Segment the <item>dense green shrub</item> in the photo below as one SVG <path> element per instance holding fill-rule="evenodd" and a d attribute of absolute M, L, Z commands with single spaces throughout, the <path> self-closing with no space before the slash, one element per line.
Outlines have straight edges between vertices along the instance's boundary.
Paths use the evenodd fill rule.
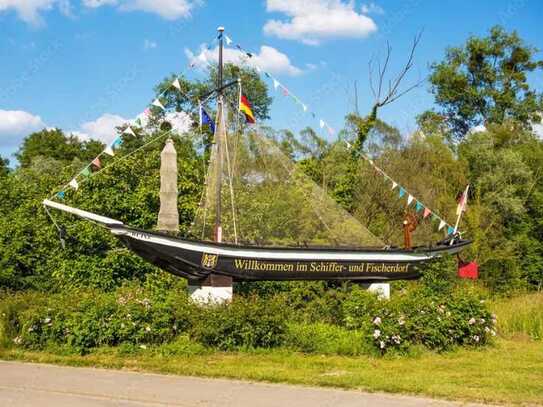
<path fill-rule="evenodd" d="M 192 329 L 192 337 L 205 345 L 224 350 L 247 348 L 268 348 L 282 345 L 288 317 L 284 303 L 275 298 L 264 300 L 255 296 L 235 298 L 230 304 L 214 305 L 201 308 L 198 319 Z"/>
<path fill-rule="evenodd" d="M 373 294 L 356 289 L 344 304 L 345 324 L 347 328 L 360 330 L 365 333 L 367 339 L 373 342 L 376 348 L 383 352 L 393 349 L 398 350 L 406 350 L 413 345 L 423 345 L 429 349 L 446 350 L 458 345 L 482 345 L 488 342 L 491 336 L 495 335 L 495 320 L 485 303 L 475 292 L 460 288 L 441 294 L 430 295 L 425 287 L 416 287 L 393 296 L 391 300 L 380 300 Z"/>
<path fill-rule="evenodd" d="M 163 352 L 198 352 L 207 347 L 223 350 L 266 348 L 284 346 L 298 351 L 355 355 L 363 353 L 408 352 L 414 345 L 436 350 L 446 350 L 459 345 L 479 346 L 486 344 L 495 333 L 495 319 L 477 288 L 453 278 L 454 262 L 446 257 L 430 266 L 420 281 L 401 285 L 394 291 L 390 300 L 381 299 L 357 284 L 332 286 L 320 283 L 288 284 L 290 291 L 283 289 L 277 294 L 271 290 L 262 296 L 238 293 L 230 304 L 200 306 L 193 303 L 187 295 L 185 281 L 159 272 L 149 274 L 144 283 L 132 282 L 112 292 L 76 289 L 47 296 L 31 292 L 8 295 L 0 303 L 2 345 L 15 344 L 31 349 L 39 349 L 64 347 L 83 353 L 100 346 L 119 346 L 127 353 L 149 346 L 153 348 L 165 346 Z"/>

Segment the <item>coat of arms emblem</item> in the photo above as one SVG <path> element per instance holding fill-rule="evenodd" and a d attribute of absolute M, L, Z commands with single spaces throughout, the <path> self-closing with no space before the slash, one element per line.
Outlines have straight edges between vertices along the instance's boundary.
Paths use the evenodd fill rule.
<path fill-rule="evenodd" d="M 216 267 L 218 260 L 218 255 L 214 254 L 203 253 L 202 255 L 201 262 L 202 267 L 209 269 L 213 269 Z"/>

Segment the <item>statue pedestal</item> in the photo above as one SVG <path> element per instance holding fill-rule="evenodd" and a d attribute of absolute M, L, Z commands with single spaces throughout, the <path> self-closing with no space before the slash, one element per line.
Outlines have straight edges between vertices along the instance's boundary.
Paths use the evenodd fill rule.
<path fill-rule="evenodd" d="M 371 284 L 364 284 L 364 286 L 369 290 L 367 291 L 373 292 L 378 294 L 379 298 L 384 299 L 389 299 L 390 297 L 390 284 L 388 283 L 373 283 Z"/>
<path fill-rule="evenodd" d="M 189 284 L 188 288 L 190 296 L 195 302 L 203 304 L 213 303 L 218 304 L 232 301 L 233 295 L 233 285 L 232 278 L 226 276 L 211 274 L 199 285 Z"/>
<path fill-rule="evenodd" d="M 210 304 L 208 303 L 220 304 L 231 301 L 233 297 L 233 287 L 223 287 L 201 286 L 197 286 L 189 285 L 188 290 L 191 297 L 195 302 L 202 304 Z"/>

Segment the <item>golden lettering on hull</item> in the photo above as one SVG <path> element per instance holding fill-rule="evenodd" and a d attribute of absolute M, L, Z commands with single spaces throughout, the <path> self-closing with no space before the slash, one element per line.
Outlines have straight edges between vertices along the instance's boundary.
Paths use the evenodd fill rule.
<path fill-rule="evenodd" d="M 240 271 L 255 271 L 278 272 L 324 272 L 339 273 L 343 272 L 354 273 L 408 273 L 410 264 L 408 263 L 374 263 L 370 262 L 348 263 L 345 264 L 333 261 L 305 262 L 274 262 L 250 259 L 234 259 L 233 264 L 234 268 Z"/>

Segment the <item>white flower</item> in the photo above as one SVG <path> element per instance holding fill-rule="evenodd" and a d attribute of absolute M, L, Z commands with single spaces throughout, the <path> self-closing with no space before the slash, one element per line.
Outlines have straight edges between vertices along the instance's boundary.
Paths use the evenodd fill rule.
<path fill-rule="evenodd" d="M 384 349 L 385 347 L 385 342 L 384 341 L 380 341 L 380 349 Z"/>
<path fill-rule="evenodd" d="M 443 314 L 445 311 L 445 306 L 443 305 L 439 305 L 437 308 L 438 312 Z"/>
<path fill-rule="evenodd" d="M 381 331 L 377 329 L 375 331 L 374 329 L 373 337 L 376 339 L 380 337 L 381 333 Z"/>
<path fill-rule="evenodd" d="M 476 323 L 476 319 L 472 317 L 468 322 L 469 325 L 472 325 Z"/>
<path fill-rule="evenodd" d="M 375 317 L 373 321 L 373 324 L 378 325 L 380 325 L 382 321 L 380 317 Z"/>
<path fill-rule="evenodd" d="M 150 326 L 147 326 L 145 329 L 146 332 L 150 332 L 151 330 Z"/>
<path fill-rule="evenodd" d="M 486 333 L 490 333 L 490 331 L 491 331 L 489 327 L 485 327 L 484 329 Z"/>
<path fill-rule="evenodd" d="M 493 330 L 490 331 L 490 332 L 492 336 L 496 336 L 496 332 Z"/>
<path fill-rule="evenodd" d="M 391 340 L 397 344 L 400 344 L 401 340 L 401 339 L 400 335 L 393 335 L 391 339 L 393 339 Z"/>
<path fill-rule="evenodd" d="M 486 323 L 485 322 L 485 319 L 483 318 L 482 318 L 478 321 L 482 324 Z"/>
<path fill-rule="evenodd" d="M 398 324 L 401 326 L 403 326 L 405 324 L 405 320 L 404 316 L 400 316 L 398 320 Z"/>
<path fill-rule="evenodd" d="M 51 322 L 51 318 L 50 317 L 46 317 L 43 322 L 46 323 L 46 324 Z"/>
<path fill-rule="evenodd" d="M 480 341 L 480 337 L 478 335 L 474 335 L 473 338 L 476 343 L 478 343 Z"/>
<path fill-rule="evenodd" d="M 21 337 L 19 336 L 18 336 L 14 338 L 13 341 L 16 345 L 19 345 L 23 343 L 21 342 L 23 342 Z"/>
<path fill-rule="evenodd" d="M 143 344 L 139 346 L 140 348 L 145 350 L 146 348 L 147 350 L 147 346 Z"/>

